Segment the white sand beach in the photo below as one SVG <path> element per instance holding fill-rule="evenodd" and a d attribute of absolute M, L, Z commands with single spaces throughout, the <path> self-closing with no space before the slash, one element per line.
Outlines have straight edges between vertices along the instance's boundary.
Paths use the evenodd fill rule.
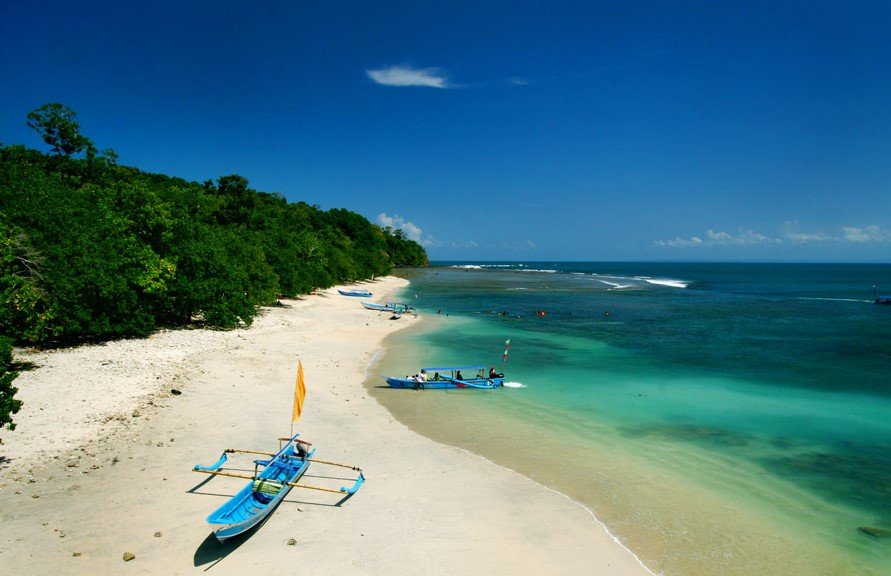
<path fill-rule="evenodd" d="M 251 328 L 231 331 L 191 330 L 163 331 L 148 338 L 46 351 L 18 351 L 16 360 L 32 364 L 15 382 L 24 405 L 15 418 L 19 428 L 0 434 L 0 572 L 7 575 L 192 574 L 244 575 L 269 570 L 279 574 L 537 574 L 641 575 L 649 573 L 587 510 L 562 495 L 464 450 L 439 444 L 410 431 L 367 394 L 363 384 L 367 367 L 389 333 L 421 320 L 407 315 L 395 322 L 388 315 L 363 309 L 356 298 L 341 297 L 334 288 L 263 310 Z M 339 507 L 337 495 L 296 488 L 260 529 L 228 546 L 218 544 L 204 518 L 244 484 L 244 480 L 206 477 L 192 472 L 193 465 L 213 463 L 225 448 L 276 450 L 278 437 L 288 436 L 298 358 L 303 364 L 308 388 L 303 414 L 294 429 L 317 448 L 317 458 L 362 466 L 368 480 L 358 493 Z M 336 487 L 351 484 L 353 471 L 313 464 L 302 482 Z M 364 285 L 381 302 L 407 282 L 390 276 Z M 251 470 L 250 457 L 236 460 Z"/>

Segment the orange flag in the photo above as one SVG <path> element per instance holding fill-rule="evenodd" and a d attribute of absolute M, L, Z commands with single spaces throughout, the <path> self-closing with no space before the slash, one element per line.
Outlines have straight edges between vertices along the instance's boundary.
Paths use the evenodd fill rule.
<path fill-rule="evenodd" d="M 298 372 L 294 398 L 292 422 L 296 422 L 300 417 L 306 392 L 304 381 L 304 375 L 301 361 L 298 361 Z"/>

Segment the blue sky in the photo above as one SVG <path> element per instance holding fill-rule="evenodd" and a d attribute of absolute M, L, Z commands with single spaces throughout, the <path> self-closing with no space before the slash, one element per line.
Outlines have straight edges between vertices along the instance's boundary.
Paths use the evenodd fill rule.
<path fill-rule="evenodd" d="M 715 2 L 711 1 L 467 2 L 40 2 L 0 5 L 0 142 L 46 148 L 24 122 L 27 112 L 46 102 L 62 102 L 77 111 L 82 130 L 100 148 L 115 148 L 122 164 L 199 181 L 234 173 L 247 177 L 254 188 L 328 208 L 347 207 L 380 224 L 398 226 L 423 243 L 432 259 L 507 260 L 626 260 L 891 261 L 891 2 Z"/>

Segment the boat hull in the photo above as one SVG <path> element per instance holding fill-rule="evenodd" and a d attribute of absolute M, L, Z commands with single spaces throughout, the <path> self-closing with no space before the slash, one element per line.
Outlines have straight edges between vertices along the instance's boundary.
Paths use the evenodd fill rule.
<path fill-rule="evenodd" d="M 222 542 L 251 530 L 263 522 L 276 508 L 291 490 L 289 483 L 297 482 L 307 470 L 310 463 L 308 459 L 311 454 L 303 457 L 297 455 L 291 446 L 284 453 L 268 463 L 256 481 L 251 481 L 229 500 L 208 516 L 207 521 L 213 525 L 223 525 L 213 532 L 218 541 Z M 256 489 L 257 482 L 273 483 L 282 487 L 273 494 Z"/>
<path fill-rule="evenodd" d="M 342 290 L 338 289 L 338 291 L 341 295 L 355 297 L 372 297 L 372 292 L 365 290 Z"/>
<path fill-rule="evenodd" d="M 380 304 L 368 302 L 361 302 L 362 306 L 370 310 L 401 313 L 410 312 L 414 312 L 413 308 L 405 304 L 394 303 Z"/>
<path fill-rule="evenodd" d="M 403 378 L 389 377 L 384 378 L 391 388 L 406 389 L 417 389 L 422 387 L 425 389 L 494 389 L 503 386 L 504 378 L 482 379 L 477 378 L 461 380 L 444 379 L 438 380 L 429 380 L 421 386 L 416 380 Z"/>

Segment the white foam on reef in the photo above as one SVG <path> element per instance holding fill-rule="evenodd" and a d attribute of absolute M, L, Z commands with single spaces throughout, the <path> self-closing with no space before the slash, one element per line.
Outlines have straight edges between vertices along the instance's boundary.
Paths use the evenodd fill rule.
<path fill-rule="evenodd" d="M 479 265 L 454 265 L 449 267 L 452 267 L 450 268 L 463 269 L 482 269 L 483 267 Z"/>
<path fill-rule="evenodd" d="M 859 299 L 837 298 L 806 297 L 798 297 L 797 299 L 803 300 L 826 301 L 854 302 L 861 303 L 872 303 L 872 300 Z"/>
<path fill-rule="evenodd" d="M 519 382 L 515 382 L 511 381 L 509 382 L 504 382 L 503 385 L 504 387 L 513 388 L 526 388 L 527 386 Z"/>
<path fill-rule="evenodd" d="M 620 283 L 602 279 L 603 278 L 595 278 L 595 280 L 604 284 L 610 286 L 615 289 L 627 288 L 632 286 L 632 285 Z"/>
<path fill-rule="evenodd" d="M 669 279 L 659 279 L 647 278 L 643 277 L 642 279 L 646 282 L 650 284 L 658 285 L 676 288 L 687 288 L 690 282 L 681 280 Z"/>
<path fill-rule="evenodd" d="M 519 271 L 526 272 L 530 272 L 549 273 L 555 273 L 558 271 L 554 269 L 524 269 Z"/>

